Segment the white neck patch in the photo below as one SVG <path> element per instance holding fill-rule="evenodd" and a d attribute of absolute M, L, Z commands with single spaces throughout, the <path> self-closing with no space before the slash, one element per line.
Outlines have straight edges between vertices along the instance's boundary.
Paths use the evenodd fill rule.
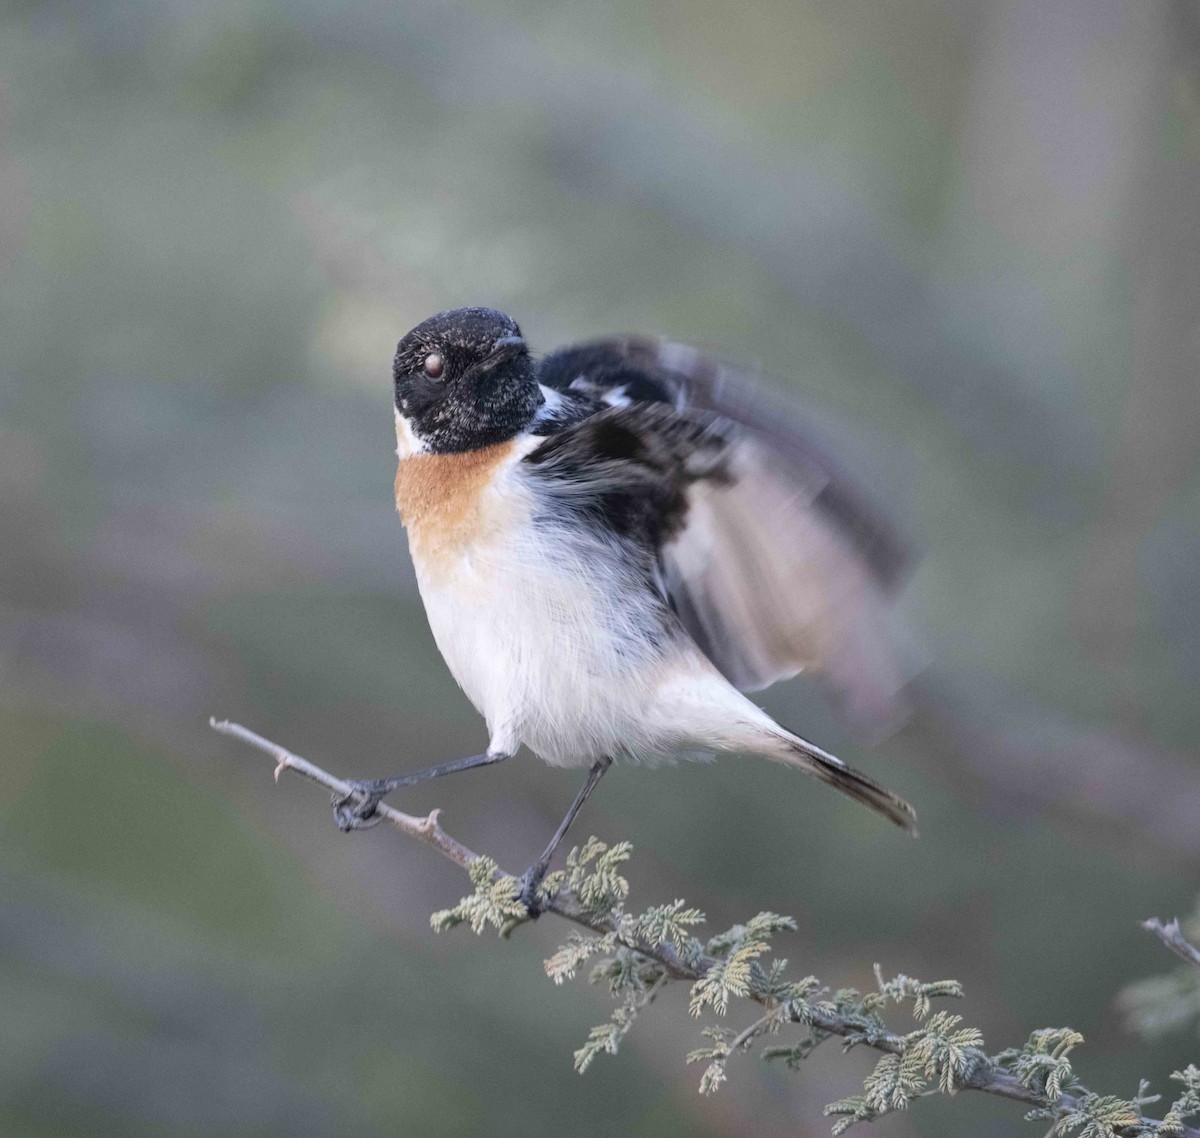
<path fill-rule="evenodd" d="M 399 409 L 394 407 L 397 442 L 397 454 L 400 459 L 404 459 L 413 455 L 426 452 L 429 446 L 416 436 L 409 421 L 400 413 Z"/>

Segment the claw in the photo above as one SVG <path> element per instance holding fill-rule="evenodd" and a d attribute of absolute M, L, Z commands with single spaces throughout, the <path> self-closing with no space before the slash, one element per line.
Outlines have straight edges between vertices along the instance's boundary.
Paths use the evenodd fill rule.
<path fill-rule="evenodd" d="M 385 780 L 353 780 L 348 783 L 353 789 L 346 795 L 333 794 L 331 798 L 335 823 L 343 832 L 372 828 L 384 820 L 377 812 L 378 806 L 390 789 Z"/>
<path fill-rule="evenodd" d="M 531 919 L 537 919 L 543 910 L 544 902 L 538 895 L 539 888 L 548 870 L 545 865 L 536 864 L 529 867 L 519 880 L 520 888 L 517 898 L 526 909 Z"/>

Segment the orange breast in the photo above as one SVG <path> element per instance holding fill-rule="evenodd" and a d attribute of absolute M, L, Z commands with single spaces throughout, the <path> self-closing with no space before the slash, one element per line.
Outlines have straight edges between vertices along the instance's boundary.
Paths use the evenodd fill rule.
<path fill-rule="evenodd" d="M 395 482 L 395 501 L 403 523 L 408 531 L 411 551 L 419 569 L 434 568 L 438 561 L 462 552 L 465 547 L 490 535 L 502 527 L 507 512 L 490 492 L 497 475 L 513 454 L 515 442 L 509 441 L 467 453 L 446 455 L 416 454 L 400 459 Z"/>

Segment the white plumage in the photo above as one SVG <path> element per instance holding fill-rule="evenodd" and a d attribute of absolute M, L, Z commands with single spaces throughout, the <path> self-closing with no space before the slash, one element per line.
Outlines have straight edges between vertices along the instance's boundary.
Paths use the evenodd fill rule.
<path fill-rule="evenodd" d="M 512 754 L 522 742 L 554 766 L 590 765 L 600 755 L 644 760 L 672 756 L 681 750 L 754 749 L 773 722 L 726 681 L 686 637 L 663 635 L 661 609 L 616 546 L 597 531 L 549 522 L 519 459 L 541 439 L 523 438 L 481 492 L 475 540 L 433 564 L 414 551 L 418 582 L 434 638 L 452 674 L 489 726 L 491 752 Z"/>

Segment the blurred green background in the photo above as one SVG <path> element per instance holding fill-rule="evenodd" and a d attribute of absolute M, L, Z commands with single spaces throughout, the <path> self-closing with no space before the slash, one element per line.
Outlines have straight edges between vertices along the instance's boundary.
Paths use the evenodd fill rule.
<path fill-rule="evenodd" d="M 1190 909 L 1200 879 L 1200 477 L 1200 11 L 1192 0 L 928 0 L 513 2 L 25 0 L 0 7 L 0 1126 L 3 1135 L 824 1135 L 821 1105 L 854 1090 L 870 1057 L 821 1054 L 798 1076 L 746 1061 L 716 1098 L 699 1098 L 684 993 L 668 991 L 615 1057 L 576 1077 L 570 1053 L 608 1009 L 604 994 L 546 981 L 540 963 L 566 931 L 547 919 L 506 943 L 429 932 L 428 915 L 465 891 L 457 870 L 396 833 L 338 834 L 322 795 L 206 728 L 209 713 L 234 717 L 345 775 L 385 774 L 480 750 L 484 728 L 442 665 L 425 624 L 391 500 L 390 354 L 399 335 L 435 309 L 484 302 L 513 313 L 536 348 L 617 330 L 664 333 L 746 358 L 785 380 L 869 484 L 882 487 L 925 555 L 901 605 L 928 659 L 909 726 L 876 750 L 857 747 L 799 683 L 765 694 L 770 710 L 907 794 L 922 815 L 918 843 L 789 771 L 755 760 L 615 773 L 592 801 L 579 833 L 634 841 L 634 902 L 686 897 L 721 927 L 767 907 L 799 918 L 782 948 L 800 974 L 866 986 L 872 966 L 967 984 L 966 1014 L 998 1049 L 1038 1026 L 1072 1024 L 1088 1037 L 1077 1068 L 1096 1088 L 1126 1095 L 1200 1055 L 1196 1037 L 1141 1044 L 1123 1026 L 1112 997 L 1127 982 L 1170 965 L 1138 919 Z M 412 810 L 442 805 L 449 830 L 517 870 L 539 851 L 578 781 L 528 757 L 409 794 Z M 1013 1104 L 965 1095 L 885 1120 L 881 1134 L 1033 1134 Z"/>

